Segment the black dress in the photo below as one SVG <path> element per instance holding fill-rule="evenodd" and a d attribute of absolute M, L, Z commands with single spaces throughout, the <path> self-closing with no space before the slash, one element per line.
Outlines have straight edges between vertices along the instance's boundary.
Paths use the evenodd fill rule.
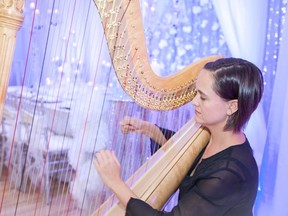
<path fill-rule="evenodd" d="M 182 182 L 180 186 L 178 204 L 169 212 L 159 211 L 154 209 L 146 203 L 138 199 L 131 198 L 128 203 L 126 209 L 126 216 L 158 216 L 162 215 L 185 216 L 216 216 L 220 215 L 231 216 L 246 216 L 253 215 L 253 207 L 257 193 L 258 183 L 258 168 L 255 160 L 253 156 L 253 152 L 247 139 L 244 143 L 230 147 L 208 158 L 202 160 L 197 167 L 193 175 L 189 176 L 198 163 L 205 149 L 198 156 L 187 175 Z"/>

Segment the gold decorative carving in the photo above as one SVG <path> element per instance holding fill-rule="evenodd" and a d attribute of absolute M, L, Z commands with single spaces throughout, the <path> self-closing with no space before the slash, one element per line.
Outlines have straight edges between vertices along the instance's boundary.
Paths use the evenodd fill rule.
<path fill-rule="evenodd" d="M 23 10 L 25 4 L 25 0 L 0 0 L 0 9 L 2 14 L 4 10 L 5 12 L 6 10 L 7 14 L 12 14 L 22 16 Z"/>

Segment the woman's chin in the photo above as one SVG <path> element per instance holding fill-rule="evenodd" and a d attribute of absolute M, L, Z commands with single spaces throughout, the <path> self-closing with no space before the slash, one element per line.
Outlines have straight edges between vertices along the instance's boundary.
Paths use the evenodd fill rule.
<path fill-rule="evenodd" d="M 202 124 L 203 124 L 203 122 L 201 118 L 200 118 L 196 115 L 195 115 L 194 119 L 197 123 Z"/>

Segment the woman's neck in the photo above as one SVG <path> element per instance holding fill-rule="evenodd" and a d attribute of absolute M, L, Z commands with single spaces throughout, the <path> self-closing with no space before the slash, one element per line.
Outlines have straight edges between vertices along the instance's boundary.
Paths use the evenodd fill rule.
<path fill-rule="evenodd" d="M 241 132 L 225 131 L 218 131 L 211 129 L 213 130 L 210 130 L 211 135 L 210 140 L 203 155 L 203 158 L 206 158 L 211 156 L 231 146 L 238 145 L 244 143 L 246 139 L 245 135 L 240 131 Z"/>

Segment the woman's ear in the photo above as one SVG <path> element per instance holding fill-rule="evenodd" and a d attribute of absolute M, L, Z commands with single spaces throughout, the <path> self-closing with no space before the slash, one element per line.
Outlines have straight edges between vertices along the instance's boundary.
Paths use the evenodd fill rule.
<path fill-rule="evenodd" d="M 229 116 L 236 112 L 238 109 L 238 101 L 239 100 L 236 99 L 228 101 L 228 107 L 229 107 L 227 111 L 227 115 L 229 115 Z"/>

